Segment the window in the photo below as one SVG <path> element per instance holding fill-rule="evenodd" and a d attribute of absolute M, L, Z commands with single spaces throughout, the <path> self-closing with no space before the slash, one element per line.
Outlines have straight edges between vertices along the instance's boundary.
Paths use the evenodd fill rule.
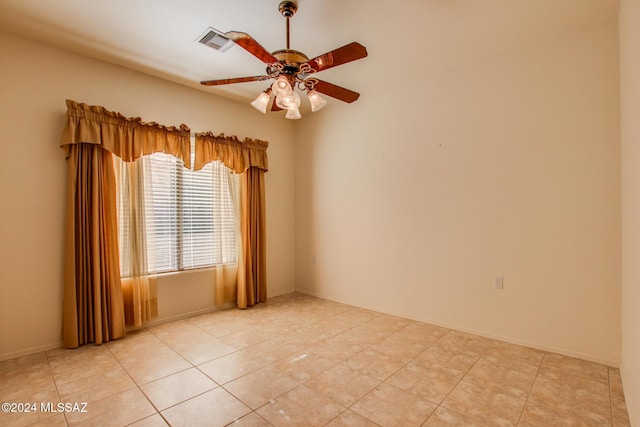
<path fill-rule="evenodd" d="M 175 157 L 164 153 L 155 153 L 138 160 L 136 175 L 138 183 L 142 183 L 143 200 L 139 202 L 144 210 L 144 231 L 148 271 L 153 274 L 233 263 L 237 261 L 236 237 L 237 229 L 237 212 L 239 208 L 239 178 L 220 162 L 209 163 L 202 169 L 195 172 L 185 168 L 183 162 Z M 127 177 L 119 174 L 119 193 L 118 214 L 120 241 L 125 243 L 130 237 L 130 207 L 126 206 L 133 198 L 127 193 L 133 185 L 126 185 Z M 131 276 L 129 261 L 130 254 L 129 245 L 120 244 L 121 272 L 123 277 Z"/>

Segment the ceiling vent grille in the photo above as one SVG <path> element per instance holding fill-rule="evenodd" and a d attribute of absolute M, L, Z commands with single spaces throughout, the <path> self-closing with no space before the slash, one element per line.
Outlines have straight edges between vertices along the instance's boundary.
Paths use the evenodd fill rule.
<path fill-rule="evenodd" d="M 207 46 L 222 52 L 226 51 L 234 45 L 233 41 L 229 39 L 221 32 L 210 27 L 197 39 L 199 43 Z"/>

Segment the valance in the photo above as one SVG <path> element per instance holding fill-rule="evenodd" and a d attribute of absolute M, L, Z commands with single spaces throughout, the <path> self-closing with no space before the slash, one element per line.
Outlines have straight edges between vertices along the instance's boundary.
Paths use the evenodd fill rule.
<path fill-rule="evenodd" d="M 257 168 L 265 171 L 268 170 L 268 160 L 266 151 L 268 146 L 268 142 L 246 138 L 242 142 L 235 136 L 225 137 L 224 134 L 216 135 L 210 132 L 205 133 L 196 133 L 195 138 L 195 159 L 194 170 L 202 169 L 206 164 L 212 161 L 219 160 L 236 173 L 241 173 L 251 167 Z"/>
<path fill-rule="evenodd" d="M 182 123 L 179 128 L 165 126 L 154 122 L 148 123 L 142 122 L 141 118 L 127 118 L 119 113 L 109 111 L 100 106 L 92 106 L 67 99 L 67 124 L 62 134 L 61 145 L 66 151 L 68 158 L 71 144 L 86 143 L 97 144 L 125 161 L 130 162 L 145 155 L 160 152 L 171 154 L 183 160 L 185 167 L 191 168 L 190 143 L 190 129 Z"/>

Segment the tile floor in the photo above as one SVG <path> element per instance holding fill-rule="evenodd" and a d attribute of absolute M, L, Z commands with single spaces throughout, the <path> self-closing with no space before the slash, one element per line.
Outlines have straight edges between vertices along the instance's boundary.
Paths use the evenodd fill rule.
<path fill-rule="evenodd" d="M 629 425 L 619 371 L 607 366 L 519 346 L 299 294 L 289 294 L 244 311 L 230 309 L 151 327 L 128 334 L 124 339 L 99 346 L 88 345 L 76 350 L 59 349 L 0 362 L 0 402 L 37 403 L 35 413 L 0 413 L 0 426 L 167 426 L 284 426 L 474 426 Z M 68 405 L 69 412 L 45 412 L 40 405 L 50 403 L 55 410 L 59 401 Z"/>

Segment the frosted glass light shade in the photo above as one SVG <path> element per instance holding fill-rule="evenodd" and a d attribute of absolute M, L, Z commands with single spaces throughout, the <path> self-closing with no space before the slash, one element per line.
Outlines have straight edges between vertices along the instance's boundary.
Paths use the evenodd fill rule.
<path fill-rule="evenodd" d="M 259 95 L 251 104 L 254 108 L 262 113 L 266 113 L 267 107 L 270 99 L 270 95 L 266 92 L 261 92 Z"/>
<path fill-rule="evenodd" d="M 290 107 L 289 109 L 288 107 L 287 113 L 285 116 L 285 118 L 290 119 L 299 119 L 302 117 L 297 107 Z"/>
<path fill-rule="evenodd" d="M 287 78 L 281 75 L 272 85 L 271 88 L 273 92 L 276 97 L 289 96 L 293 91 L 293 90 Z"/>
<path fill-rule="evenodd" d="M 298 108 L 301 102 L 300 97 L 297 92 L 293 91 L 287 96 L 276 96 L 276 105 L 282 109 L 288 109 L 292 107 Z"/>
<path fill-rule="evenodd" d="M 317 91 L 313 90 L 312 90 L 308 92 L 308 97 L 311 107 L 312 112 L 316 112 L 317 111 L 324 107 L 327 103 L 327 101 L 323 98 L 320 95 Z"/>

